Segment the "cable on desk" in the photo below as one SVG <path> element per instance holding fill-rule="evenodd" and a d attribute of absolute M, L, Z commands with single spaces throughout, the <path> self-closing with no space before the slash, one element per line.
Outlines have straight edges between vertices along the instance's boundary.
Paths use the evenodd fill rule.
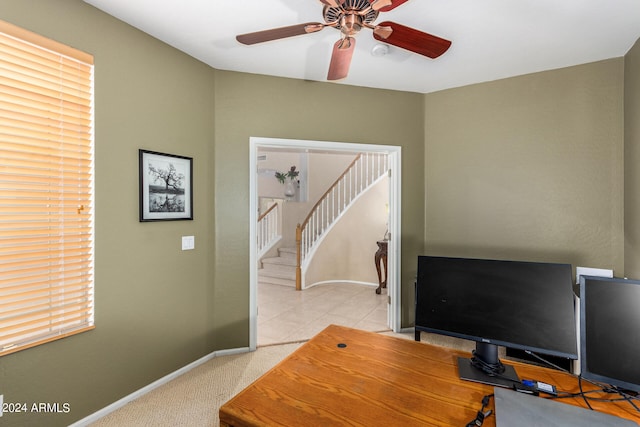
<path fill-rule="evenodd" d="M 505 371 L 505 367 L 499 359 L 496 363 L 488 363 L 476 356 L 476 350 L 472 350 L 471 365 L 476 368 L 483 371 L 486 374 L 490 376 L 500 376 Z"/>
<path fill-rule="evenodd" d="M 550 397 L 548 399 L 574 397 L 582 397 L 585 403 L 589 409 L 594 410 L 590 404 L 588 400 L 606 402 L 627 401 L 638 412 L 640 412 L 640 407 L 633 402 L 640 400 L 640 396 L 634 396 L 627 393 L 625 391 L 613 386 L 606 386 L 602 384 L 585 378 L 580 375 L 577 375 L 566 369 L 562 368 L 538 355 L 526 349 L 525 353 L 532 356 L 546 364 L 554 368 L 569 374 L 577 378 L 580 391 L 579 393 L 574 393 L 562 392 L 562 394 L 556 397 Z M 619 394 L 622 397 L 617 399 L 612 398 L 606 399 L 587 396 L 587 394 L 596 392 L 615 393 Z M 599 390 L 593 390 L 585 391 L 582 386 L 582 381 L 584 380 L 600 388 Z"/>
<path fill-rule="evenodd" d="M 489 404 L 490 400 L 495 394 L 491 394 L 483 397 L 482 402 L 482 407 L 477 413 L 476 418 L 470 421 L 465 427 L 480 427 L 483 423 L 486 418 L 490 416 L 494 412 L 491 410 L 484 411 Z"/>

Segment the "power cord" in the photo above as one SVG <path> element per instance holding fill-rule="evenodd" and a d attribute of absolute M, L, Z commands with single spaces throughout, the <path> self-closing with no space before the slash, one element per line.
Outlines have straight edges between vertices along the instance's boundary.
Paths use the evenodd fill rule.
<path fill-rule="evenodd" d="M 577 378 L 580 391 L 579 393 L 564 393 L 554 398 L 578 397 L 582 397 L 585 403 L 589 409 L 593 410 L 593 409 L 588 400 L 608 402 L 612 402 L 621 400 L 626 401 L 638 412 L 640 412 L 640 406 L 633 402 L 640 400 L 640 396 L 636 395 L 631 395 L 625 391 L 616 387 L 606 386 L 602 384 L 585 378 L 580 375 L 575 374 L 566 369 L 560 367 L 533 352 L 526 350 L 525 353 L 556 369 L 567 373 Z M 587 394 L 596 392 L 615 393 L 619 394 L 622 397 L 618 399 L 600 399 L 587 396 Z M 600 388 L 600 390 L 591 390 L 587 391 L 583 389 L 582 382 L 584 380 Z"/>
<path fill-rule="evenodd" d="M 480 427 L 483 423 L 486 418 L 490 416 L 494 412 L 491 410 L 484 411 L 489 404 L 490 400 L 495 394 L 491 394 L 483 397 L 482 402 L 482 407 L 477 413 L 476 418 L 470 421 L 465 427 Z"/>
<path fill-rule="evenodd" d="M 476 356 L 475 349 L 472 353 L 471 364 L 476 368 L 481 370 L 489 376 L 499 376 L 504 373 L 505 367 L 499 359 L 496 363 L 488 363 Z"/>

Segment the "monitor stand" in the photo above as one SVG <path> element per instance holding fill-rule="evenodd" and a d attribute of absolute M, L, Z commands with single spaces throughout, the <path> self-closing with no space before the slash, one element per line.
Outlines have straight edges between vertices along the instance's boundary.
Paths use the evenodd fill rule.
<path fill-rule="evenodd" d="M 504 365 L 500 362 L 498 354 L 498 346 L 485 342 L 476 342 L 476 349 L 472 353 L 476 363 L 487 367 L 487 369 L 491 369 L 499 367 L 505 370 L 496 374 L 487 373 L 484 369 L 474 366 L 471 359 L 460 357 L 458 359 L 459 377 L 465 380 L 487 384 L 502 387 L 513 388 L 515 384 L 520 384 L 520 380 L 512 366 Z"/>
<path fill-rule="evenodd" d="M 520 380 L 513 367 L 508 365 L 504 365 L 505 371 L 497 376 L 489 375 L 477 368 L 473 366 L 469 358 L 458 357 L 458 363 L 459 375 L 460 379 L 481 383 L 500 387 L 513 388 L 514 384 L 520 384 Z"/>

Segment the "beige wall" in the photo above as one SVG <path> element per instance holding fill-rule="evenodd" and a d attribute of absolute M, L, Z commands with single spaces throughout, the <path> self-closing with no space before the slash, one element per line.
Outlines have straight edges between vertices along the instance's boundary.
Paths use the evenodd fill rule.
<path fill-rule="evenodd" d="M 215 197 L 217 202 L 215 213 L 215 239 L 214 292 L 216 303 L 213 321 L 216 326 L 215 348 L 241 347 L 248 344 L 248 327 L 249 276 L 248 269 L 248 166 L 249 140 L 251 136 L 262 137 L 318 140 L 402 146 L 403 165 L 402 224 L 402 284 L 403 306 L 409 306 L 412 302 L 415 259 L 422 248 L 424 175 L 422 162 L 424 157 L 423 106 L 422 95 L 347 86 L 220 71 L 216 73 L 216 151 L 214 172 Z M 349 96 L 359 108 L 349 107 L 350 122 L 327 123 L 331 115 L 327 111 L 340 112 L 340 105 L 334 102 L 342 96 Z M 402 325 L 409 326 L 412 321 L 409 310 L 403 310 Z M 384 109 L 385 121 L 375 120 L 381 112 L 370 109 L 377 105 Z"/>
<path fill-rule="evenodd" d="M 625 160 L 624 164 L 625 176 L 625 275 L 630 278 L 640 279 L 640 138 L 640 41 L 637 41 L 625 58 Z"/>
<path fill-rule="evenodd" d="M 434 93 L 426 96 L 425 123 L 426 218 L 425 233 L 426 250 L 429 254 L 565 262 L 578 266 L 612 268 L 617 274 L 624 271 L 623 238 L 623 59 L 611 60 L 513 78 Z"/>
<path fill-rule="evenodd" d="M 95 136 L 96 151 L 95 330 L 0 358 L 0 390 L 5 402 L 66 402 L 71 406 L 68 414 L 5 414 L 0 420 L 2 426 L 62 426 L 84 417 L 212 351 L 216 325 L 211 319 L 217 308 L 213 297 L 212 266 L 214 257 L 213 233 L 214 189 L 212 182 L 214 119 L 214 72 L 211 68 L 108 16 L 79 0 L 2 0 L 0 18 L 93 54 L 95 58 L 96 123 Z M 138 152 L 140 148 L 194 157 L 194 220 L 148 223 L 138 222 Z M 181 235 L 194 235 L 196 250 L 182 252 Z"/>
<path fill-rule="evenodd" d="M 425 95 L 351 87 L 343 85 L 292 80 L 214 70 L 85 4 L 80 0 L 2 0 L 0 18 L 94 54 L 96 66 L 96 330 L 0 358 L 0 390 L 6 402 L 69 402 L 70 414 L 4 415 L 2 425 L 66 425 L 95 411 L 214 350 L 248 346 L 249 330 L 248 230 L 249 212 L 248 156 L 250 136 L 354 142 L 402 146 L 402 325 L 411 326 L 416 257 L 426 244 L 429 252 L 498 256 L 563 259 L 584 265 L 622 267 L 622 59 Z M 138 223 L 137 150 L 143 148 L 194 157 L 194 221 Z M 342 108 L 336 99 L 349 98 L 349 123 L 329 123 Z M 627 101 L 637 103 L 637 76 L 627 83 Z M 195 235 L 195 251 L 180 250 L 181 235 Z M 626 66 L 637 74 L 637 47 Z M 634 125 L 628 123 L 632 147 L 639 145 Z M 629 202 L 639 185 L 631 181 L 627 190 Z M 628 232 L 637 230 L 637 220 L 628 220 Z"/>

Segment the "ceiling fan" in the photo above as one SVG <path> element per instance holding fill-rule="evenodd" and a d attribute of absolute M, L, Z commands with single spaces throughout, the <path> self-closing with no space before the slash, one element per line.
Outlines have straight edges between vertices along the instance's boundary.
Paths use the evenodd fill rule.
<path fill-rule="evenodd" d="M 372 23 L 377 19 L 379 12 L 390 11 L 409 0 L 319 0 L 323 5 L 323 16 L 325 23 L 310 22 L 239 35 L 235 38 L 242 44 L 249 45 L 301 35 L 318 32 L 326 27 L 331 27 L 341 31 L 341 38 L 334 45 L 328 73 L 327 80 L 339 80 L 347 77 L 356 42 L 355 35 L 364 27 L 373 30 L 373 36 L 376 40 L 417 53 L 430 58 L 436 58 L 446 52 L 452 43 L 442 38 L 390 21 L 385 21 L 378 24 Z"/>

